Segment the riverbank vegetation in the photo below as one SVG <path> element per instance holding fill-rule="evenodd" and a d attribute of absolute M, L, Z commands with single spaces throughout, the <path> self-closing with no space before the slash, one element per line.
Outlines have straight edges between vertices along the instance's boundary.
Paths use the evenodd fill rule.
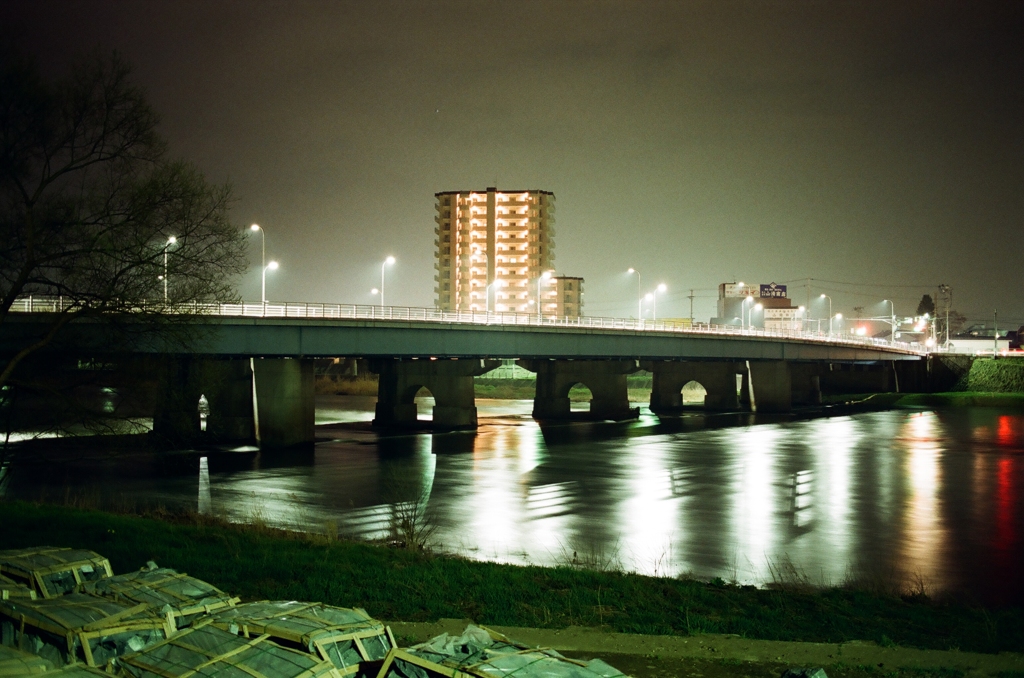
<path fill-rule="evenodd" d="M 581 567 L 570 560 L 558 568 L 504 565 L 366 543 L 339 541 L 328 526 L 319 534 L 296 534 L 270 529 L 257 517 L 248 525 L 232 525 L 210 517 L 153 511 L 147 516 L 116 514 L 65 506 L 0 501 L 0 544 L 7 549 L 46 544 L 94 549 L 109 558 L 116 573 L 135 570 L 148 560 L 183 571 L 250 600 L 269 599 L 319 600 L 333 605 L 365 607 L 376 618 L 400 621 L 429 621 L 445 618 L 467 618 L 483 624 L 548 628 L 586 626 L 630 633 L 664 634 L 733 633 L 749 638 L 825 642 L 871 640 L 886 645 L 987 652 L 1024 651 L 1024 611 L 1017 608 L 989 609 L 952 600 L 933 600 L 922 585 L 884 579 L 816 589 L 790 568 L 775 564 L 775 585 L 762 589 L 723 582 L 649 576 Z"/>

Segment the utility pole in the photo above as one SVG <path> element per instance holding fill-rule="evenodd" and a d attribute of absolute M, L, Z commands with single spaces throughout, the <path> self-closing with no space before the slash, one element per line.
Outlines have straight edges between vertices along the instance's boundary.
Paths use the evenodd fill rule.
<path fill-rule="evenodd" d="M 993 355 L 993 359 L 996 359 L 998 355 L 998 330 L 997 311 L 995 310 L 993 311 L 994 317 L 994 336 Z"/>
<path fill-rule="evenodd" d="M 691 328 L 693 325 L 694 320 L 693 307 L 694 293 L 694 289 L 690 289 L 689 299 L 690 301 L 690 316 Z"/>
<path fill-rule="evenodd" d="M 806 293 L 806 302 L 805 307 L 808 320 L 810 315 L 810 289 L 811 277 L 807 277 L 805 285 Z"/>
<path fill-rule="evenodd" d="M 944 284 L 940 284 L 938 288 L 940 298 L 944 307 L 945 315 L 945 343 L 948 348 L 949 342 L 949 313 L 952 302 L 952 288 L 948 285 Z"/>

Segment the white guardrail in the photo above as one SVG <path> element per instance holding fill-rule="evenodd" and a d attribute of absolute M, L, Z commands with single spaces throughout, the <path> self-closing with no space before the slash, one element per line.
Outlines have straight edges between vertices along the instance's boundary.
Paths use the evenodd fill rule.
<path fill-rule="evenodd" d="M 920 345 L 852 335 L 830 335 L 826 333 L 791 330 L 776 330 L 696 323 L 691 326 L 674 321 L 640 320 L 629 318 L 542 316 L 537 314 L 459 311 L 451 312 L 425 308 L 297 302 L 216 303 L 165 304 L 158 302 L 148 302 L 135 307 L 138 311 L 165 312 L 187 315 L 203 315 L 223 317 L 380 320 L 456 324 L 535 326 L 551 328 L 585 328 L 683 334 L 738 336 L 806 340 L 836 345 L 877 347 L 924 355 L 930 351 Z M 75 305 L 61 297 L 28 296 L 18 298 L 11 307 L 11 312 L 28 313 L 56 313 L 73 310 Z"/>

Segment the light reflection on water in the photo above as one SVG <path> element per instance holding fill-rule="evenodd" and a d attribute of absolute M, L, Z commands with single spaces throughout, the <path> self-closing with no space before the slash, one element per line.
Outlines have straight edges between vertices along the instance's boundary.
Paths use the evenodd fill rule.
<path fill-rule="evenodd" d="M 517 563 L 616 566 L 651 574 L 683 574 L 761 584 L 781 576 L 805 578 L 815 583 L 838 584 L 850 578 L 891 582 L 920 580 L 929 590 L 968 589 L 985 598 L 1021 600 L 1018 572 L 1024 564 L 1021 493 L 1024 414 L 984 408 L 866 413 L 850 416 L 749 425 L 725 417 L 725 427 L 707 427 L 700 415 L 662 422 L 645 411 L 640 421 L 628 424 L 573 424 L 540 428 L 529 416 L 532 401 L 477 401 L 481 427 L 476 433 L 376 435 L 365 424 L 372 416 L 374 398 L 326 397 L 318 399 L 318 435 L 330 437 L 310 452 L 249 455 L 209 452 L 210 511 L 228 518 L 368 538 L 386 537 L 393 504 L 426 501 L 444 548 L 478 558 Z M 7 491 L 11 497 L 62 496 L 65 488 L 173 506 L 196 506 L 198 455 L 178 455 L 176 461 L 127 459 L 104 462 L 93 468 L 18 468 Z M 430 399 L 420 399 L 421 416 L 429 415 Z"/>

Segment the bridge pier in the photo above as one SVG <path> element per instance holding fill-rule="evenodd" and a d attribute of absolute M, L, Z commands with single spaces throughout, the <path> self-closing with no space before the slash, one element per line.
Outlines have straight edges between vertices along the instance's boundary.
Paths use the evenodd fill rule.
<path fill-rule="evenodd" d="M 626 376 L 638 370 L 635 360 L 574 360 L 520 360 L 518 364 L 537 374 L 533 418 L 540 420 L 591 419 L 621 421 L 638 418 L 640 408 L 630 408 Z M 578 382 L 590 389 L 592 396 L 590 413 L 571 413 L 569 391 Z"/>
<path fill-rule="evenodd" d="M 752 410 L 756 412 L 790 412 L 793 403 L 792 380 L 789 362 L 780 360 L 767 360 L 765 361 L 747 361 L 750 388 L 749 391 Z"/>
<path fill-rule="evenodd" d="M 301 359 L 254 359 L 244 358 L 218 359 L 194 356 L 166 356 L 162 361 L 160 385 L 154 415 L 154 432 L 175 442 L 246 444 L 257 442 L 263 447 L 286 447 L 313 442 L 315 412 L 313 362 Z M 204 431 L 199 411 L 200 396 L 207 400 L 208 413 Z"/>
<path fill-rule="evenodd" d="M 182 356 L 165 356 L 159 359 L 160 375 L 153 420 L 153 432 L 172 441 L 184 443 L 252 443 L 255 439 L 252 392 L 252 376 L 249 359 L 217 359 L 188 355 Z M 205 396 L 209 406 L 205 430 L 202 430 L 199 404 L 200 396 Z"/>
<path fill-rule="evenodd" d="M 817 364 L 807 363 L 789 363 L 791 379 L 792 405 L 812 406 L 820 405 L 822 401 L 820 379 L 820 369 Z"/>
<path fill-rule="evenodd" d="M 255 398 L 250 403 L 250 409 L 255 405 L 255 424 L 256 438 L 261 447 L 288 447 L 314 443 L 315 407 L 314 367 L 313 360 L 301 359 L 275 358 L 271 359 L 252 359 L 251 364 L 254 376 Z"/>
<path fill-rule="evenodd" d="M 500 361 L 479 359 L 455 360 L 420 360 L 374 359 L 371 363 L 371 370 L 379 375 L 378 398 L 373 425 L 380 427 L 409 427 L 417 425 L 417 410 L 414 399 L 417 392 L 423 387 L 427 388 L 435 398 L 435 405 L 433 409 L 433 425 L 435 429 L 470 429 L 478 427 L 473 378 L 499 366 Z"/>
<path fill-rule="evenodd" d="M 650 361 L 642 363 L 642 367 L 653 374 L 650 408 L 655 414 L 667 414 L 681 411 L 683 407 L 681 391 L 687 383 L 694 381 L 702 385 L 706 392 L 704 408 L 708 410 L 733 411 L 739 408 L 736 375 L 745 370 L 742 363 L 732 361 L 720 362 L 676 361 Z"/>

